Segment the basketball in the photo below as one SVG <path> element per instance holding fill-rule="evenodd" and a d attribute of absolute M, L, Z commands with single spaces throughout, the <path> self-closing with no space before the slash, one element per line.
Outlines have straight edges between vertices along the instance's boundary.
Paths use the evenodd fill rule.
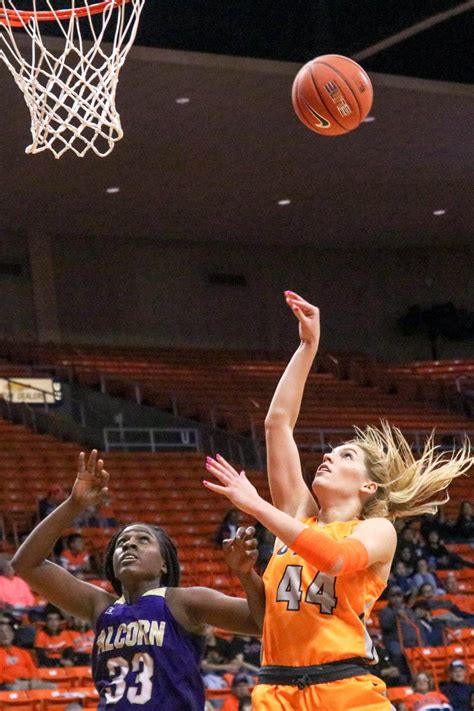
<path fill-rule="evenodd" d="M 357 128 L 370 111 L 373 99 L 373 89 L 370 79 L 364 69 L 354 61 L 344 56 L 331 54 L 318 57 L 305 64 L 299 71 L 294 80 L 292 90 L 292 103 L 297 116 L 306 127 L 321 135 L 334 136 L 344 134 Z"/>

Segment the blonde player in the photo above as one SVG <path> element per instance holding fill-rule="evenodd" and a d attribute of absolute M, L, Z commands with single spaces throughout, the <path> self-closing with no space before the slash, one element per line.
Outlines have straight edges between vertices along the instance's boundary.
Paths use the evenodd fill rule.
<path fill-rule="evenodd" d="M 433 512 L 447 498 L 440 494 L 454 478 L 466 472 L 472 462 L 468 444 L 450 458 L 437 454 L 430 437 L 420 458 L 416 461 L 402 433 L 384 424 L 381 429 L 367 427 L 365 431 L 356 430 L 356 437 L 326 454 L 313 479 L 311 492 L 305 485 L 293 432 L 298 416 L 306 380 L 317 351 L 320 333 L 318 309 L 293 292 L 285 292 L 286 300 L 299 322 L 300 344 L 278 385 L 266 419 L 268 469 L 273 505 L 263 500 L 243 472 L 239 473 L 218 455 L 216 459 L 208 458 L 206 467 L 220 483 L 203 482 L 210 489 L 224 495 L 237 507 L 253 516 L 277 536 L 274 553 L 264 574 L 265 604 L 262 669 L 252 698 L 256 711 L 388 711 L 391 707 L 385 695 L 385 684 L 371 673 L 371 667 L 378 659 L 365 625 L 373 605 L 385 588 L 396 545 L 396 534 L 392 521 L 399 517 Z"/>

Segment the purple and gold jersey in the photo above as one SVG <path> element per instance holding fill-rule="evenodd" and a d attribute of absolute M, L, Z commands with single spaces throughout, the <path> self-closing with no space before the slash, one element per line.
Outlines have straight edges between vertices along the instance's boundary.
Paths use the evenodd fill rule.
<path fill-rule="evenodd" d="M 188 632 L 175 620 L 166 603 L 166 587 L 145 592 L 135 604 L 127 604 L 123 597 L 104 610 L 97 620 L 92 665 L 94 681 L 100 696 L 98 711 L 130 711 L 135 708 L 144 711 L 203 711 L 205 700 L 204 689 L 200 671 L 200 663 L 204 650 L 205 638 Z"/>

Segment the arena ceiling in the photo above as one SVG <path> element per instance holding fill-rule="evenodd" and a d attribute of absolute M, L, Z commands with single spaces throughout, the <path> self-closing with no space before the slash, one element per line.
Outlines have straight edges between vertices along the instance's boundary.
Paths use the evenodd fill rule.
<path fill-rule="evenodd" d="M 474 3 L 419 1 L 400 11 L 400 2 L 269 2 L 265 0 L 232 2 L 150 2 L 146 3 L 137 45 L 123 68 L 117 97 L 126 136 L 108 158 L 66 156 L 57 161 L 51 155 L 25 156 L 24 147 L 29 143 L 29 117 L 23 99 L 6 68 L 0 64 L 0 157 L 3 189 L 0 193 L 0 229 L 13 233 L 35 230 L 110 238 L 123 235 L 158 239 L 337 245 L 464 244 L 472 241 L 474 219 L 473 64 Z M 326 51 L 356 56 L 371 75 L 375 86 L 374 121 L 362 125 L 355 133 L 333 139 L 318 137 L 299 124 L 292 111 L 290 97 L 292 79 L 302 62 Z M 106 189 L 117 186 L 121 191 L 109 195 Z"/>

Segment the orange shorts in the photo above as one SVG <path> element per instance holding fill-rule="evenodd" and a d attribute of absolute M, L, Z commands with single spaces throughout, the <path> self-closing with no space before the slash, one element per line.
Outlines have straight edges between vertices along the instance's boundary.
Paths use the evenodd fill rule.
<path fill-rule="evenodd" d="M 252 694 L 252 703 L 254 711 L 391 711 L 393 708 L 386 696 L 386 686 L 379 678 L 370 674 L 348 678 L 327 683 L 311 685 L 302 690 L 295 686 L 260 684 L 256 685 Z"/>

